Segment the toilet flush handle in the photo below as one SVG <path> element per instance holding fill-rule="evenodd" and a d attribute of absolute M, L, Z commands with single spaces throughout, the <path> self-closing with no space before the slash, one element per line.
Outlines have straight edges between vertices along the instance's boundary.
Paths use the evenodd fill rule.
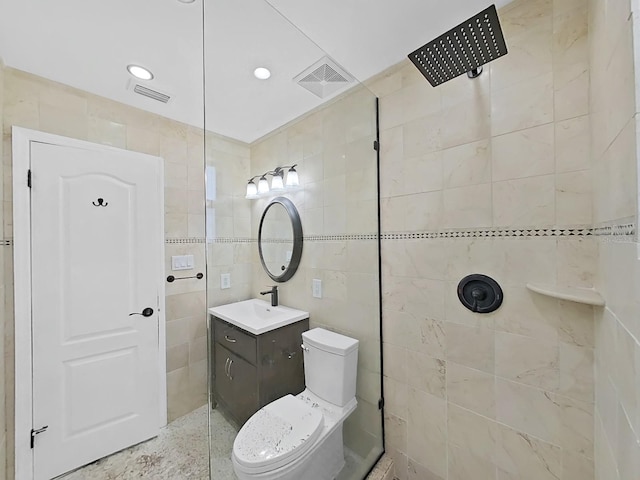
<path fill-rule="evenodd" d="M 309 352 L 309 348 L 307 347 L 303 344 L 301 344 L 301 347 L 303 351 L 308 353 Z"/>

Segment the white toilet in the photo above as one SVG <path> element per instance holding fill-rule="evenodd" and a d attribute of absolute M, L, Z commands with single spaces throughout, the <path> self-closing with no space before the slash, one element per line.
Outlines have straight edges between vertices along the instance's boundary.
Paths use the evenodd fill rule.
<path fill-rule="evenodd" d="M 286 395 L 258 410 L 242 427 L 234 442 L 232 459 L 235 473 L 240 480 L 333 480 L 344 466 L 342 429 L 344 420 L 355 410 L 357 403 L 355 396 L 358 348 L 359 341 L 318 327 L 303 333 L 304 368 L 306 389 L 298 396 Z"/>

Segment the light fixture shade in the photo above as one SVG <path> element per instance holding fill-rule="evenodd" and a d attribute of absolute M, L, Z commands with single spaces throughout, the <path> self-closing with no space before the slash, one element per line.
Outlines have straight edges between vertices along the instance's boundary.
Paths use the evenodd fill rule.
<path fill-rule="evenodd" d="M 289 187 L 297 186 L 299 185 L 299 181 L 298 174 L 294 167 L 291 167 L 288 172 L 287 176 L 286 185 Z"/>
<path fill-rule="evenodd" d="M 269 192 L 269 187 L 267 179 L 263 176 L 259 179 L 258 186 L 258 193 L 261 194 Z"/>
<path fill-rule="evenodd" d="M 251 198 L 256 196 L 258 192 L 258 189 L 256 185 L 253 181 L 254 180 L 250 180 L 247 185 L 246 192 L 246 198 Z"/>
<path fill-rule="evenodd" d="M 281 171 L 279 174 L 275 174 L 272 178 L 271 189 L 276 191 L 283 190 L 284 188 L 283 179 L 283 175 Z"/>

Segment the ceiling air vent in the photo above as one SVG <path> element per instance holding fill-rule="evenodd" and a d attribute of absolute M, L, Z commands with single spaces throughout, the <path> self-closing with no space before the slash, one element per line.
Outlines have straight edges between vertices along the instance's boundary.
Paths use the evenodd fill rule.
<path fill-rule="evenodd" d="M 343 89 L 355 81 L 354 77 L 349 74 L 334 61 L 328 57 L 324 57 L 303 71 L 293 79 L 298 84 L 321 98 L 329 96 Z"/>
<path fill-rule="evenodd" d="M 168 94 L 155 90 L 134 81 L 133 81 L 128 84 L 128 89 L 138 94 L 149 98 L 166 104 L 170 102 L 172 98 L 172 96 Z"/>

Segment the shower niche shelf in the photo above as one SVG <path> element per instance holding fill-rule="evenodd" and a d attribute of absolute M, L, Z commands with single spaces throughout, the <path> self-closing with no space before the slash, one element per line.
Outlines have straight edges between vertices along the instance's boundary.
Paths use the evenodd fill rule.
<path fill-rule="evenodd" d="M 539 294 L 563 300 L 571 301 L 588 305 L 597 306 L 601 307 L 605 305 L 605 301 L 599 292 L 594 289 L 573 287 L 568 287 L 552 285 L 532 283 L 527 283 L 526 288 Z"/>

